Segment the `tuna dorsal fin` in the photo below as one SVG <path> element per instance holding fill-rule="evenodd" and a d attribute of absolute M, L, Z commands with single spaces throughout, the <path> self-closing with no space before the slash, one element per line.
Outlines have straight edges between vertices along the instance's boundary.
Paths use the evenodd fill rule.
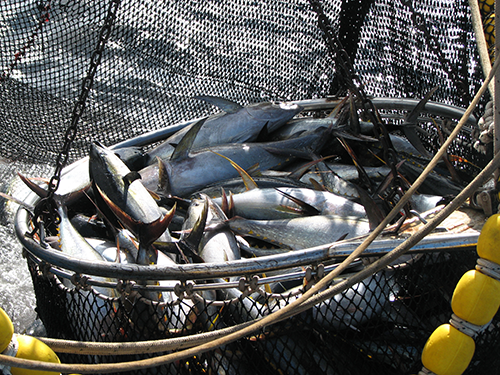
<path fill-rule="evenodd" d="M 328 191 L 325 186 L 321 184 L 317 181 L 311 178 L 309 180 L 314 189 L 314 190 L 323 191 Z"/>
<path fill-rule="evenodd" d="M 223 98 L 211 96 L 196 96 L 193 98 L 200 100 L 202 100 L 215 106 L 227 113 L 235 113 L 242 109 L 243 107 L 239 104 Z"/>
<path fill-rule="evenodd" d="M 360 134 L 361 130 L 360 125 L 357 109 L 355 105 L 353 96 L 349 94 L 349 119 L 348 121 L 352 132 L 353 130 L 354 134 Z"/>
<path fill-rule="evenodd" d="M 361 164 L 360 164 L 356 155 L 354 151 L 350 145 L 342 138 L 338 138 L 339 141 L 343 147 L 348 153 L 352 160 L 358 172 L 359 177 L 361 181 L 363 181 L 366 186 L 371 189 L 372 187 L 371 179 L 368 176 L 365 170 Z"/>
<path fill-rule="evenodd" d="M 264 142 L 269 140 L 269 131 L 268 126 L 269 122 L 266 122 L 262 128 L 261 129 L 256 139 L 256 142 Z"/>
<path fill-rule="evenodd" d="M 193 125 L 186 133 L 177 146 L 172 154 L 170 159 L 171 161 L 185 159 L 187 158 L 197 135 L 202 126 L 205 122 L 207 118 L 202 118 L 204 119 L 199 120 L 195 123 Z"/>
<path fill-rule="evenodd" d="M 328 116 L 328 117 L 333 118 L 337 118 L 335 117 L 339 116 L 340 112 L 345 105 L 349 98 L 350 97 L 346 96 L 339 102 Z"/>
<path fill-rule="evenodd" d="M 235 216 L 235 208 L 233 196 L 232 192 L 230 192 L 229 197 L 228 210 L 229 216 L 227 215 L 225 216 L 231 217 Z"/>
<path fill-rule="evenodd" d="M 157 156 L 158 170 L 158 190 L 167 195 L 170 195 L 170 182 L 166 168 L 165 164 L 162 159 Z"/>
<path fill-rule="evenodd" d="M 201 195 L 208 203 L 208 205 L 213 215 L 212 221 L 215 219 L 219 220 L 222 222 L 226 220 L 227 220 L 227 216 L 225 213 L 219 205 L 213 202 L 213 201 L 210 197 L 205 194 L 201 194 Z M 230 191 L 230 201 L 232 201 L 232 194 Z"/>
<path fill-rule="evenodd" d="M 243 181 L 247 191 L 253 189 L 257 189 L 258 187 L 256 183 L 248 173 L 236 163 L 229 158 L 221 154 L 214 151 L 211 151 L 215 154 L 225 159 L 230 162 L 233 167 L 237 170 Z"/>
<path fill-rule="evenodd" d="M 419 101 L 419 102 L 411 112 L 405 117 L 405 121 L 403 125 L 406 124 L 414 124 L 420 114 L 424 109 L 426 105 L 430 98 L 439 87 L 437 86 L 433 88 Z"/>
<path fill-rule="evenodd" d="M 301 208 L 301 212 L 302 214 L 310 216 L 317 215 L 321 212 L 311 205 L 287 193 L 282 191 L 277 188 L 275 188 L 275 190 L 296 204 Z"/>
<path fill-rule="evenodd" d="M 230 218 L 233 217 L 235 212 L 233 195 L 231 191 L 229 193 L 229 199 L 223 187 L 221 187 L 222 191 L 221 196 L 222 202 L 220 206 L 220 209 L 222 213 L 226 218 Z M 211 200 L 209 201 L 213 203 Z"/>
<path fill-rule="evenodd" d="M 427 93 L 423 99 L 419 101 L 415 108 L 405 117 L 405 120 L 401 127 L 405 136 L 408 140 L 422 155 L 426 157 L 430 157 L 430 155 L 423 145 L 421 140 L 417 134 L 416 126 L 417 119 L 420 114 L 424 109 L 426 105 L 430 98 L 439 87 L 434 87 Z"/>
<path fill-rule="evenodd" d="M 364 189 L 356 185 L 355 185 L 358 191 L 361 203 L 364 207 L 369 221 L 370 230 L 374 230 L 383 220 L 385 218 L 384 215 L 376 203 Z"/>

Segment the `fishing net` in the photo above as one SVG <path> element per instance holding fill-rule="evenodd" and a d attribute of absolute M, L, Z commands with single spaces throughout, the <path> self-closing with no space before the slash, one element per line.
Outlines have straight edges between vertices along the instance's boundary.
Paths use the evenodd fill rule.
<path fill-rule="evenodd" d="M 298 1 L 208 2 L 121 1 L 100 62 L 92 61 L 111 2 L 61 0 L 4 2 L 0 6 L 0 75 L 0 118 L 2 169 L 2 191 L 22 195 L 22 184 L 14 177 L 16 172 L 49 178 L 82 94 L 82 83 L 93 65 L 97 69 L 69 153 L 69 162 L 87 155 L 91 141 L 111 145 L 172 125 L 220 112 L 214 107 L 193 97 L 203 95 L 223 97 L 243 105 L 266 101 L 297 101 L 347 95 L 340 57 L 328 50 L 317 16 L 309 2 Z M 459 278 L 476 264 L 477 254 L 471 249 L 414 255 L 398 267 L 388 268 L 344 292 L 338 304 L 329 300 L 245 338 L 184 361 L 133 373 L 319 374 L 410 374 L 421 370 L 420 355 L 424 344 L 436 326 L 449 321 L 451 296 Z M 420 99 L 437 86 L 431 101 L 466 109 L 483 80 L 467 1 L 376 1 L 325 1 L 320 4 L 369 96 Z M 264 306 L 274 311 L 296 299 L 307 278 L 302 274 L 288 281 L 279 297 L 265 294 L 265 286 L 253 287 L 251 276 L 243 275 L 254 305 L 250 306 L 216 291 L 215 295 L 192 290 L 184 283 L 176 292 L 177 301 L 161 305 L 142 296 L 137 285 L 124 283 L 115 297 L 105 297 L 74 276 L 72 285 L 65 284 L 51 265 L 26 252 L 36 297 L 36 310 L 50 337 L 86 341 L 126 342 L 182 337 L 250 321 L 254 311 Z M 473 148 L 478 129 L 473 118 L 450 148 L 451 160 L 464 182 L 470 181 L 492 157 L 491 144 L 484 155 Z M 494 374 L 498 365 L 498 317 L 476 338 L 476 353 L 466 373 Z M 460 116 L 442 116 L 423 111 L 421 139 L 428 152 L 434 152 Z M 59 354 L 64 363 L 104 363 L 148 358 L 149 354 L 103 356 Z M 391 106 L 380 111 L 397 126 L 409 110 Z M 474 114 L 476 120 L 482 115 L 489 97 L 486 93 Z M 443 193 L 445 186 L 430 185 L 432 194 L 457 194 L 456 189 Z M 5 225 L 12 225 L 13 220 L 6 205 L 2 211 Z M 326 115 L 328 111 L 310 111 L 317 117 Z M 416 162 L 413 171 L 415 179 L 421 170 Z M 297 294 L 284 292 L 296 288 Z M 317 272 L 317 264 L 308 265 Z M 335 264 L 331 259 L 324 267 Z"/>

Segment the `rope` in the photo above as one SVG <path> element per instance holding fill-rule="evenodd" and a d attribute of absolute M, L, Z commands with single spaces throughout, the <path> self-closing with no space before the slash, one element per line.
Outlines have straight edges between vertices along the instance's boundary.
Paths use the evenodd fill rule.
<path fill-rule="evenodd" d="M 491 61 L 489 55 L 488 48 L 485 37 L 484 33 L 482 20 L 478 0 L 469 0 L 469 5 L 471 12 L 471 19 L 475 36 L 481 64 L 484 75 L 487 76 L 491 70 Z M 493 101 L 494 99 L 494 86 L 493 81 L 489 83 L 488 90 Z"/>
<path fill-rule="evenodd" d="M 58 353 L 66 353 L 82 355 L 117 355 L 148 354 L 183 349 L 202 344 L 213 340 L 239 330 L 252 324 L 255 321 L 251 321 L 220 329 L 215 331 L 205 332 L 188 336 L 158 340 L 127 342 L 87 342 L 39 337 L 36 338 L 49 346 L 53 350 Z"/>
<path fill-rule="evenodd" d="M 319 295 L 325 296 L 324 292 L 312 299 L 311 297 L 325 287 L 346 268 L 355 259 L 362 253 L 398 213 L 436 165 L 446 151 L 453 140 L 458 134 L 480 99 L 499 66 L 500 59 L 497 59 L 489 75 L 477 93 L 454 130 L 415 182 L 382 222 L 365 240 L 361 245 L 334 270 L 326 276 L 300 297 L 288 305 L 273 313 L 243 328 L 210 342 L 177 352 L 153 358 L 129 362 L 90 365 L 82 364 L 55 364 L 37 361 L 33 361 L 0 355 L 0 362 L 15 367 L 67 373 L 102 373 L 134 371 L 150 367 L 154 367 L 192 357 L 227 344 L 298 313 L 299 307 L 305 308 L 311 301 L 315 301 Z M 327 289 L 328 296 L 333 295 L 346 288 L 364 279 L 387 265 L 416 244 L 462 204 L 500 165 L 500 153 L 498 153 L 475 179 L 445 208 L 432 219 L 418 232 L 392 251 L 354 276 Z"/>

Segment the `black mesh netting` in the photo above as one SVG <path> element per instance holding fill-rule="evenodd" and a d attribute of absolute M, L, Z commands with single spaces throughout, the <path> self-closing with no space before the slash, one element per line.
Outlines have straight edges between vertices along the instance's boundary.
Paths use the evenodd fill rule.
<path fill-rule="evenodd" d="M 110 145 L 170 125 L 219 112 L 215 107 L 193 97 L 201 95 L 219 96 L 243 104 L 260 102 L 315 99 L 347 94 L 338 57 L 330 54 L 309 1 L 219 1 L 191 2 L 150 0 L 121 2 L 70 151 L 71 161 L 87 155 L 91 141 Z M 314 308 L 226 346 L 180 362 L 138 372 L 146 374 L 258 374 L 411 374 L 421 370 L 420 353 L 429 335 L 439 325 L 450 320 L 450 298 L 459 278 L 476 264 L 477 254 L 470 250 L 418 255 L 404 266 L 382 272 L 346 292 L 340 304 L 329 300 Z M 19 180 L 13 178 L 18 171 L 34 176 L 50 177 L 90 65 L 111 2 L 62 0 L 3 2 L 0 6 L 0 119 L 1 191 L 12 192 Z M 467 1 L 343 1 L 322 1 L 323 10 L 351 60 L 368 96 L 420 99 L 436 86 L 432 101 L 466 108 L 483 80 Z M 179 337 L 248 321 L 248 306 L 236 303 L 215 304 L 210 298 L 193 301 L 188 299 L 168 305 L 157 304 L 132 291 L 110 299 L 97 295 L 95 291 L 67 290 L 60 280 L 30 259 L 28 263 L 37 299 L 36 310 L 50 337 L 91 341 L 136 341 Z M 475 127 L 469 123 L 449 151 L 464 183 L 471 180 L 492 156 L 489 148 L 485 156 L 473 148 Z M 497 372 L 498 318 L 476 340 L 476 352 L 467 374 L 493 374 Z M 428 151 L 435 152 L 458 118 L 437 131 L 436 120 L 422 120 L 427 136 L 421 136 Z M 148 356 L 101 356 L 60 354 L 64 363 L 99 363 L 134 360 Z M 381 111 L 394 125 L 402 122 L 400 109 Z M 294 300 L 294 296 L 279 301 L 260 299 L 258 304 L 276 308 Z M 411 181 L 421 172 L 417 159 L 404 172 Z M 486 93 L 474 114 L 478 119 L 490 97 Z M 438 186 L 443 195 L 454 195 L 461 189 Z M 438 182 L 428 185 L 429 193 L 435 194 Z M 12 220 L 7 217 L 2 222 L 9 226 Z"/>

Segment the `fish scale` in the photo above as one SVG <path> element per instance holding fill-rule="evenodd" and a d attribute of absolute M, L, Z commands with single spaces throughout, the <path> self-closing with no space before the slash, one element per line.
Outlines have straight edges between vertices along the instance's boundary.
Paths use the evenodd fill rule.
<path fill-rule="evenodd" d="M 249 220 L 239 217 L 235 217 L 227 221 L 231 229 L 240 235 L 253 237 L 281 246 L 286 246 L 294 250 L 309 248 L 335 242 L 341 238 L 351 238 L 367 234 L 370 230 L 369 222 L 365 218 L 355 217 L 344 217 L 336 215 L 318 215 L 306 217 L 289 219 L 273 220 Z"/>

